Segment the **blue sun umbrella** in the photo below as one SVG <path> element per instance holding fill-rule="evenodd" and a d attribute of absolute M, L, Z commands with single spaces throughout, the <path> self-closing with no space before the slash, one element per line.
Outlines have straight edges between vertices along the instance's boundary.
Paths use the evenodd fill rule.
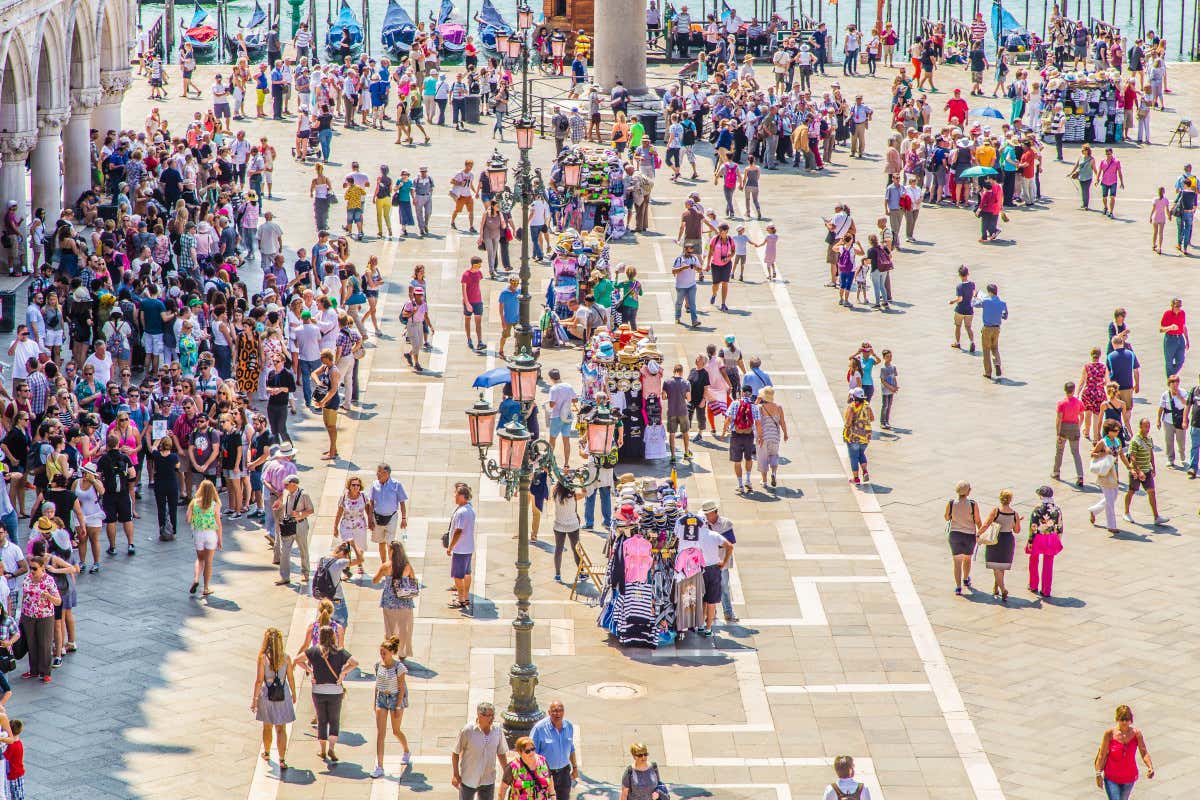
<path fill-rule="evenodd" d="M 474 388 L 490 388 L 496 386 L 505 384 L 510 382 L 510 371 L 508 367 L 499 367 L 487 371 L 478 376 L 472 383 Z"/>
<path fill-rule="evenodd" d="M 981 108 L 970 110 L 968 115 L 972 117 L 994 118 L 1003 120 L 1006 116 L 999 110 L 992 107 L 985 107 Z"/>
<path fill-rule="evenodd" d="M 998 174 L 994 168 L 983 166 L 973 166 L 963 171 L 960 177 L 965 178 L 976 178 Z"/>

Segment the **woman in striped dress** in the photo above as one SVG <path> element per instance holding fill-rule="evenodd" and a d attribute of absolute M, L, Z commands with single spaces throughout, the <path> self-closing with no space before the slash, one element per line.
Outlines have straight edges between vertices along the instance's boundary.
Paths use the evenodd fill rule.
<path fill-rule="evenodd" d="M 777 483 L 778 454 L 781 441 L 787 441 L 788 434 L 782 406 L 774 401 L 775 392 L 772 386 L 762 388 L 758 394 L 760 415 L 756 421 L 756 445 L 758 464 L 763 486 L 768 486 L 767 473 L 769 467 L 770 473 L 770 486 L 775 487 Z"/>

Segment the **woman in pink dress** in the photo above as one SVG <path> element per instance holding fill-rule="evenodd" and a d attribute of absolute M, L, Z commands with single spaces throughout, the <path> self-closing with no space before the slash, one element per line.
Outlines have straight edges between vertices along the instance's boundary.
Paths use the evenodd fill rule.
<path fill-rule="evenodd" d="M 1162 242 L 1165 225 L 1170 217 L 1170 204 L 1165 195 L 1165 188 L 1160 186 L 1158 190 L 1158 194 L 1153 202 L 1149 220 L 1152 225 L 1152 250 L 1158 254 L 1162 254 Z"/>
<path fill-rule="evenodd" d="M 1079 397 L 1084 406 L 1084 413 L 1082 430 L 1089 441 L 1094 441 L 1100 437 L 1100 426 L 1103 416 L 1102 407 L 1106 399 L 1105 385 L 1107 378 L 1107 366 L 1101 359 L 1102 350 L 1095 346 L 1091 351 L 1091 361 L 1084 364 L 1079 384 Z"/>

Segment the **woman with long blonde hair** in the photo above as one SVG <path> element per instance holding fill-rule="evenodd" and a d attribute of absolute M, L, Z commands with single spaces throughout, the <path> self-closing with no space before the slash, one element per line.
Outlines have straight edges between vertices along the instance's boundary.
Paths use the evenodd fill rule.
<path fill-rule="evenodd" d="M 284 652 L 284 639 L 279 629 L 272 627 L 265 631 L 257 660 L 257 672 L 250 707 L 257 720 L 262 723 L 263 760 L 268 762 L 273 736 L 276 742 L 280 772 L 289 768 L 286 762 L 287 738 L 287 725 L 295 721 L 294 700 L 296 693 L 292 659 Z"/>
<path fill-rule="evenodd" d="M 189 590 L 189 594 L 195 594 L 202 578 L 204 585 L 202 596 L 207 597 L 213 593 L 210 587 L 215 551 L 222 548 L 221 502 L 216 488 L 212 481 L 205 480 L 200 483 L 194 498 L 187 506 L 187 520 L 192 527 L 196 557 L 193 582 Z"/>

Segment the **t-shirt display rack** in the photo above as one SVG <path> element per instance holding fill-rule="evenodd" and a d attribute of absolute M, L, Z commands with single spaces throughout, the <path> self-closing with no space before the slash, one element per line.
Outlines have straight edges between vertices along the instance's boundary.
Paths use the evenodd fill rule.
<path fill-rule="evenodd" d="M 623 323 L 613 334 L 607 327 L 598 329 L 586 347 L 581 367 L 582 393 L 585 398 L 593 398 L 598 391 L 608 394 L 612 413 L 619 415 L 622 425 L 622 441 L 618 453 L 618 463 L 631 464 L 668 457 L 662 395 L 663 357 L 649 331 L 635 331 Z"/>
<path fill-rule="evenodd" d="M 1119 141 L 1122 135 L 1123 116 L 1118 106 L 1120 91 L 1118 80 L 1107 72 L 1095 73 L 1071 73 L 1049 79 L 1043 98 L 1042 127 L 1043 141 L 1053 141 L 1052 124 L 1055 104 L 1062 101 L 1067 117 L 1063 141 L 1070 143 L 1103 143 Z"/>
<path fill-rule="evenodd" d="M 703 517 L 689 510 L 686 488 L 672 479 L 636 478 L 629 472 L 618 479 L 614 502 L 614 527 L 603 551 L 608 559 L 597 624 L 611 635 L 623 647 L 655 648 L 674 644 L 677 638 L 704 626 L 703 556 L 697 546 L 681 547 L 676 532 L 677 526 L 700 528 L 704 525 Z"/>

